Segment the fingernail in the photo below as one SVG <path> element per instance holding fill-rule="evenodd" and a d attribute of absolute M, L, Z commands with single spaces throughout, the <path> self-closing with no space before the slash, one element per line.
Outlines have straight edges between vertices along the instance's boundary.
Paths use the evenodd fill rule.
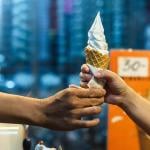
<path fill-rule="evenodd" d="M 86 72 L 89 72 L 89 68 L 87 66 L 85 69 Z"/>

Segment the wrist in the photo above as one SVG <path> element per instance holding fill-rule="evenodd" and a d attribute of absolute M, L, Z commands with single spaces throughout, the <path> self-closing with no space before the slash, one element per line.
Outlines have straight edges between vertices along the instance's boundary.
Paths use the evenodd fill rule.
<path fill-rule="evenodd" d="M 128 87 L 127 91 L 123 96 L 123 98 L 120 106 L 123 110 L 127 111 L 131 109 L 135 109 L 133 108 L 135 107 L 137 102 L 136 103 L 137 98 L 138 100 L 139 94 L 136 93 L 132 88 Z"/>
<path fill-rule="evenodd" d="M 50 109 L 51 105 L 52 97 L 48 97 L 50 98 L 42 99 L 36 99 L 36 100 L 34 104 L 34 113 L 32 113 L 32 115 L 31 120 L 33 125 L 45 127 L 51 128 L 50 125 L 51 119 L 52 118 L 48 117 L 49 112 L 50 114 L 51 107 Z"/>
<path fill-rule="evenodd" d="M 32 109 L 30 109 L 31 111 L 29 114 L 29 122 L 31 122 L 31 125 L 40 126 L 41 126 L 42 121 L 43 123 L 44 113 L 44 109 L 43 100 L 41 99 L 34 99 L 34 102 L 32 104 Z"/>
<path fill-rule="evenodd" d="M 42 113 L 43 108 L 42 110 L 41 100 L 39 99 L 27 97 L 24 98 L 24 103 L 22 107 L 22 110 L 20 110 L 21 115 L 22 114 L 21 118 L 23 118 L 25 124 L 34 125 L 39 125 L 41 119 Z"/>
<path fill-rule="evenodd" d="M 10 123 L 25 124 L 36 125 L 38 121 L 36 121 L 40 118 L 41 112 L 40 107 L 39 100 L 34 98 L 21 96 L 9 94 L 4 93 L 0 93 L 1 100 L 0 101 L 0 122 L 6 123 Z"/>

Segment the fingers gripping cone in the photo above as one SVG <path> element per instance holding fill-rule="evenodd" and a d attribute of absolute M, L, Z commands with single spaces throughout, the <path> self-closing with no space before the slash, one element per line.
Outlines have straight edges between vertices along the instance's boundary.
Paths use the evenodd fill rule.
<path fill-rule="evenodd" d="M 101 21 L 100 17 L 100 13 L 98 13 L 92 26 L 90 30 L 89 31 L 88 35 L 89 39 L 88 41 L 88 45 L 85 49 L 86 62 L 88 65 L 93 75 L 94 74 L 99 70 L 106 69 L 108 68 L 110 59 L 109 60 L 109 56 L 108 47 L 105 39 L 104 30 Z M 88 84 L 89 87 L 100 88 L 98 87 L 103 87 L 105 83 L 104 80 L 98 80 L 98 81 L 93 77 L 89 83 Z"/>

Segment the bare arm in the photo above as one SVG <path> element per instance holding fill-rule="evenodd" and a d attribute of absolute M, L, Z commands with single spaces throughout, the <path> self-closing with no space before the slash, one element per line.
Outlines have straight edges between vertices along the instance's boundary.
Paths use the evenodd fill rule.
<path fill-rule="evenodd" d="M 148 133 L 150 136 L 150 102 L 141 96 L 131 89 L 131 92 L 129 94 L 129 98 L 127 99 L 122 99 L 123 101 L 122 105 L 120 106 L 130 117 L 132 119 L 136 122 L 135 123 Z"/>
<path fill-rule="evenodd" d="M 95 76 L 98 80 L 105 79 L 106 81 L 106 85 L 105 87 L 106 91 L 105 102 L 108 103 L 112 104 L 117 105 L 123 109 L 135 122 L 149 134 L 150 134 L 150 102 L 141 96 L 132 89 L 116 74 L 108 70 L 102 70 L 104 71 L 99 71 Z M 81 71 L 82 69 L 81 75 L 80 73 L 81 81 L 81 86 L 83 87 L 87 87 L 87 83 L 88 83 L 92 76 L 90 73 L 87 65 L 83 65 Z"/>
<path fill-rule="evenodd" d="M 3 123 L 11 123 L 26 124 L 40 126 L 55 130 L 72 130 L 82 128 L 87 128 L 95 126 L 99 123 L 99 119 L 87 120 L 82 120 L 81 118 L 85 116 L 95 115 L 100 113 L 101 109 L 98 105 L 101 105 L 104 101 L 105 90 L 101 89 L 83 89 L 69 88 L 59 92 L 54 95 L 44 99 L 43 100 L 26 97 L 15 95 L 0 93 L 0 122 Z"/>
<path fill-rule="evenodd" d="M 5 123 L 16 123 L 32 124 L 34 123 L 36 118 L 33 117 L 37 116 L 37 118 L 39 114 L 38 109 L 39 101 L 38 99 L 34 99 L 29 97 L 25 97 L 21 96 L 8 94 L 2 93 L 0 93 L 0 122 Z"/>

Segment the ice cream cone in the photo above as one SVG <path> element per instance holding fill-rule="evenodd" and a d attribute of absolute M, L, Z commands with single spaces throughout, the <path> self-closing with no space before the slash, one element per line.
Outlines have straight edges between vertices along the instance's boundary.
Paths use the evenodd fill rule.
<path fill-rule="evenodd" d="M 109 61 L 110 61 L 108 54 L 104 54 L 100 53 L 100 51 L 95 50 L 89 47 L 86 47 L 85 50 L 86 59 L 86 63 L 95 67 L 95 68 L 102 69 L 107 69 L 109 65 Z"/>
<path fill-rule="evenodd" d="M 108 44 L 107 44 L 104 32 L 104 30 L 100 16 L 100 12 L 99 11 L 88 33 L 88 40 L 87 44 L 88 44 L 86 48 L 85 47 L 86 63 L 88 64 L 92 74 L 94 75 L 98 70 L 100 70 L 107 69 L 109 64 L 109 57 Z M 93 76 L 89 83 L 88 82 L 88 87 L 96 88 L 103 87 L 105 83 L 104 79 L 96 81 L 98 80 Z"/>

